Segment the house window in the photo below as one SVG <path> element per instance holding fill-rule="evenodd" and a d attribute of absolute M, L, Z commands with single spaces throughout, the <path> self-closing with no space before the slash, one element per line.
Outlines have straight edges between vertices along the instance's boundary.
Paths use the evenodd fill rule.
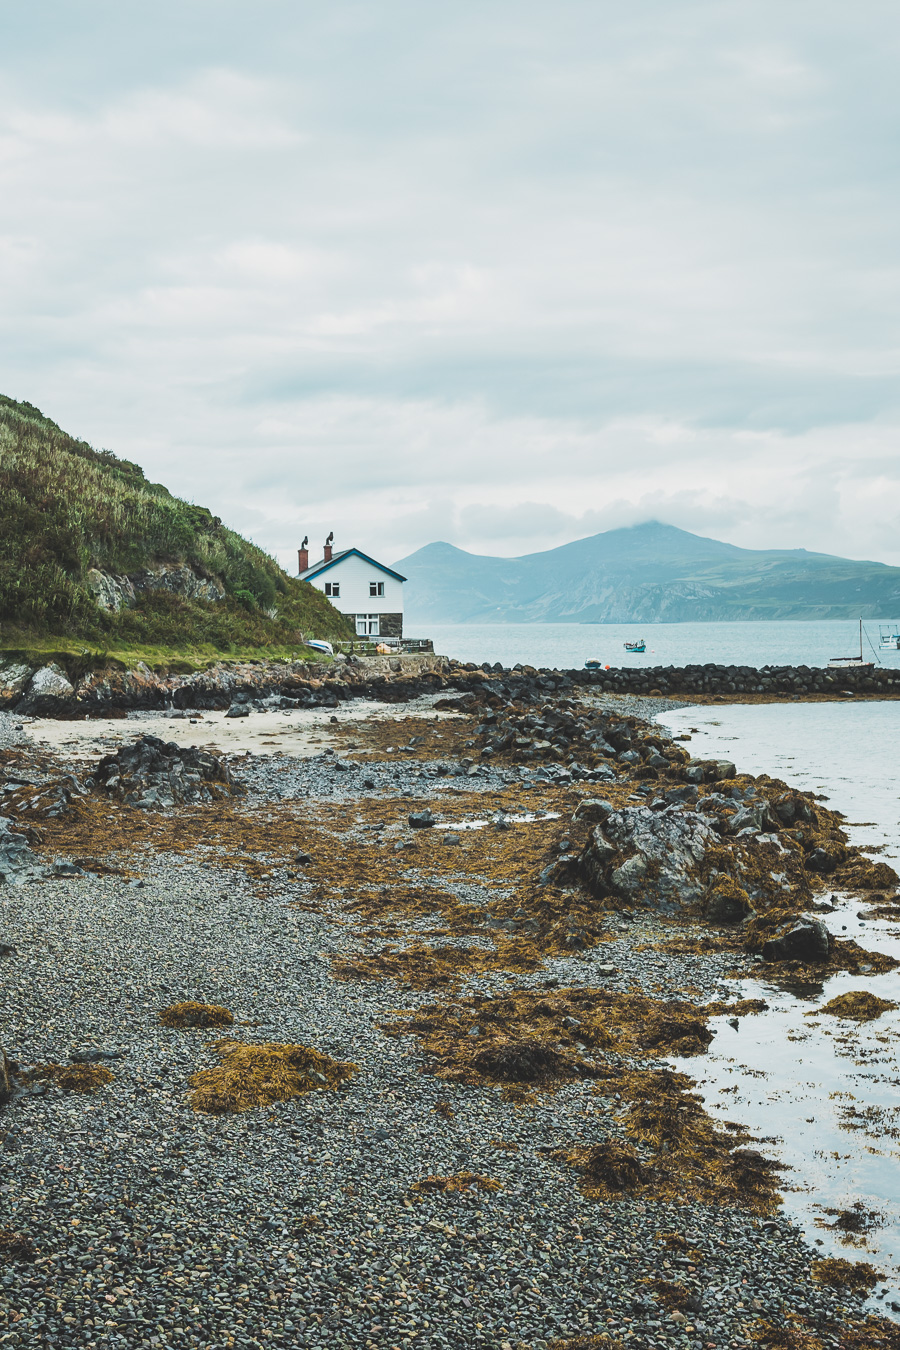
<path fill-rule="evenodd" d="M 338 598 L 340 595 L 340 582 L 326 582 L 325 584 L 324 591 L 325 595 L 334 598 Z"/>
<path fill-rule="evenodd" d="M 356 614 L 356 632 L 358 636 L 369 637 L 376 637 L 380 635 L 380 616 L 377 614 Z"/>
<path fill-rule="evenodd" d="M 384 582 L 369 582 L 369 591 L 370 597 L 384 597 Z"/>

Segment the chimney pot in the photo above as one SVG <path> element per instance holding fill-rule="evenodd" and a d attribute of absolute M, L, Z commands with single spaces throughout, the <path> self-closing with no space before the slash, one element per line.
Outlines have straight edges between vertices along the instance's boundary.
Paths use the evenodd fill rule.
<path fill-rule="evenodd" d="M 329 535 L 324 546 L 324 562 L 331 562 L 333 554 L 332 545 L 334 534 L 332 530 Z"/>

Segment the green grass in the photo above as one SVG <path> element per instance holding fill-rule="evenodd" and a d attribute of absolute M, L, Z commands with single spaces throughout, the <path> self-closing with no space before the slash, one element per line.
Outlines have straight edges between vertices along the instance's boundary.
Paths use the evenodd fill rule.
<path fill-rule="evenodd" d="M 298 649 L 302 636 L 352 638 L 351 624 L 314 588 L 286 575 L 270 556 L 222 524 L 209 510 L 172 496 L 164 486 L 148 482 L 139 466 L 70 437 L 32 405 L 0 398 L 0 650 L 39 649 L 47 639 L 65 639 L 56 649 L 93 647 L 110 652 L 187 653 L 205 663 L 218 656 L 282 656 Z M 112 615 L 97 607 L 85 582 L 91 568 L 122 576 L 163 563 L 186 563 L 199 575 L 217 579 L 227 594 L 221 602 L 189 600 L 162 590 L 144 592 L 133 607 Z"/>

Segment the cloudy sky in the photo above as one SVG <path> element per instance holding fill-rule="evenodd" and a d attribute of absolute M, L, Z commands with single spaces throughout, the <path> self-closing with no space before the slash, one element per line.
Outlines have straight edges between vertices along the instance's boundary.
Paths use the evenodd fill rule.
<path fill-rule="evenodd" d="M 37 0 L 5 10 L 0 58 L 0 392 L 35 403 L 70 432 L 141 463 L 150 477 L 209 507 L 288 563 L 304 532 L 316 550 L 327 532 L 391 561 L 436 538 L 479 552 L 517 554 L 653 517 L 750 547 L 803 547 L 900 563 L 900 99 L 900 10 L 887 0 L 742 0 L 456 0 L 448 6 L 413 0 L 254 0 Z"/>

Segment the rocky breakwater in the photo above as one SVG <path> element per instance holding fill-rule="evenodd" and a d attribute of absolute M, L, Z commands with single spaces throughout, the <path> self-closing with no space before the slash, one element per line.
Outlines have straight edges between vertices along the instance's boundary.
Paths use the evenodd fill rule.
<path fill-rule="evenodd" d="M 709 663 L 683 666 L 646 666 L 623 668 L 557 670 L 520 665 L 507 669 L 498 663 L 468 664 L 451 666 L 451 678 L 455 681 L 483 678 L 496 682 L 516 681 L 547 693 L 570 690 L 580 686 L 593 686 L 604 692 L 660 696 L 696 696 L 841 697 L 847 694 L 888 697 L 900 695 L 900 670 L 874 666 L 843 670 L 804 666 L 765 666 L 760 668 Z"/>

